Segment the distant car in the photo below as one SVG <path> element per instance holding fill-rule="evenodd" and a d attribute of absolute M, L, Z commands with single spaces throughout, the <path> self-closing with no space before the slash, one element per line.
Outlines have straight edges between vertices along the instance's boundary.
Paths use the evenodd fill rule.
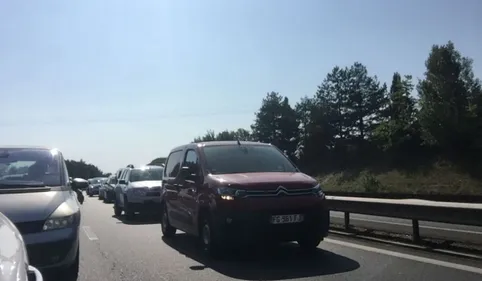
<path fill-rule="evenodd" d="M 117 198 L 118 194 L 122 194 L 122 192 L 121 192 L 125 187 L 125 178 L 129 170 L 131 170 L 133 166 L 132 165 L 128 165 L 127 167 L 119 169 L 116 173 L 117 182 L 114 189 L 115 196 L 114 197 L 114 212 L 116 216 L 120 216 L 122 213 L 122 207 L 117 203 L 121 200 Z"/>
<path fill-rule="evenodd" d="M 11 281 L 42 281 L 43 277 L 39 270 L 29 264 L 28 254 L 22 236 L 14 224 L 4 215 L 0 212 L 0 270 L 0 280 Z"/>
<path fill-rule="evenodd" d="M 142 213 L 144 212 L 153 213 L 160 211 L 160 195 L 162 184 L 162 180 L 163 168 L 158 166 L 146 166 L 142 167 L 129 169 L 124 176 L 118 181 L 124 187 L 116 189 L 115 215 L 120 215 L 119 210 L 124 211 L 125 215 L 130 218 L 137 212 Z"/>
<path fill-rule="evenodd" d="M 114 201 L 115 196 L 115 192 L 114 190 L 117 183 L 117 180 L 116 175 L 111 175 L 103 183 L 99 189 L 99 200 L 103 200 L 104 203 L 109 203 Z"/>
<path fill-rule="evenodd" d="M 41 271 L 49 269 L 59 276 L 66 276 L 58 280 L 65 280 L 78 275 L 79 265 L 79 233 L 81 217 L 80 206 L 76 191 L 79 187 L 74 179 L 71 185 L 64 159 L 61 153 L 55 149 L 32 147 L 0 147 L 0 165 L 8 168 L 0 170 L 0 211 L 13 222 L 22 235 L 27 251 L 30 263 Z M 21 175 L 9 173 L 9 167 L 14 167 L 18 170 L 26 169 L 27 173 Z M 0 250 L 0 255 L 5 253 Z"/>
<path fill-rule="evenodd" d="M 88 180 L 89 182 L 89 186 L 86 191 L 86 194 L 91 197 L 99 194 L 99 189 L 102 184 L 103 181 L 107 179 L 108 178 L 102 177 L 95 177 L 97 178 L 92 178 Z"/>

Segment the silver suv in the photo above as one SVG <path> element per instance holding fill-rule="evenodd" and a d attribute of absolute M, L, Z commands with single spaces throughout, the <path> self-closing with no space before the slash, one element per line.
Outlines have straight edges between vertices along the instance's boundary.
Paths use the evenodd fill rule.
<path fill-rule="evenodd" d="M 132 168 L 125 171 L 118 182 L 119 184 L 116 188 L 116 199 L 114 211 L 116 216 L 119 216 L 123 210 L 126 216 L 131 217 L 137 212 L 147 212 L 151 213 L 160 211 L 160 195 L 162 184 L 163 167 L 157 166 L 143 166 L 145 167 Z"/>

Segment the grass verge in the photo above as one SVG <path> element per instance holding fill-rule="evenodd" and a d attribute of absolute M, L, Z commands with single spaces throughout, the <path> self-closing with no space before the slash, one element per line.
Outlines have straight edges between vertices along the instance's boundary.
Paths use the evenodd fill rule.
<path fill-rule="evenodd" d="M 339 191 L 369 193 L 388 193 L 431 194 L 482 195 L 482 181 L 472 177 L 468 174 L 464 173 L 458 171 L 450 165 L 438 163 L 427 169 L 407 172 L 400 170 L 396 170 L 377 172 L 369 169 L 353 171 L 347 171 L 322 175 L 318 177 L 319 182 L 323 185 L 325 191 Z"/>

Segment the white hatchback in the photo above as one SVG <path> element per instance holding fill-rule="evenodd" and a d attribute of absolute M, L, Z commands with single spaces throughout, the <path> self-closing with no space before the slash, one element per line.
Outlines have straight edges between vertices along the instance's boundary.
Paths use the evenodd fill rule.
<path fill-rule="evenodd" d="M 42 281 L 43 279 L 42 275 L 38 269 L 30 265 L 29 264 L 28 256 L 22 236 L 14 224 L 4 215 L 0 212 L 0 280 L 5 281 L 30 281 L 28 280 Z"/>

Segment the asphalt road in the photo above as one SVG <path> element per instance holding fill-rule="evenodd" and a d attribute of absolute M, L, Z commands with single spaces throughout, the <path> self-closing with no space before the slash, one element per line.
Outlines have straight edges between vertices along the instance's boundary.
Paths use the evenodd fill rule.
<path fill-rule="evenodd" d="M 468 242 L 482 244 L 482 227 L 458 225 L 423 221 L 420 221 L 419 224 L 421 236 L 444 239 L 463 242 Z M 350 225 L 384 231 L 392 231 L 397 233 L 408 234 L 412 234 L 412 224 L 411 220 L 356 214 L 350 214 Z M 341 212 L 331 212 L 331 223 L 344 224 L 344 214 Z"/>
<path fill-rule="evenodd" d="M 417 250 L 370 242 L 362 242 L 342 237 L 332 236 L 321 244 L 318 253 L 311 257 L 302 256 L 295 245 L 281 246 L 275 249 L 253 251 L 236 255 L 225 261 L 210 261 L 195 248 L 195 240 L 181 233 L 170 241 L 163 241 L 159 223 L 149 218 L 138 218 L 132 224 L 113 216 L 112 204 L 103 204 L 95 197 L 86 199 L 82 207 L 82 225 L 79 281 L 87 281 L 110 280 L 114 281 L 185 280 L 207 281 L 240 279 L 241 280 L 369 280 L 390 281 L 425 280 L 449 281 L 458 280 L 470 281 L 482 280 L 482 262 L 430 253 Z"/>

